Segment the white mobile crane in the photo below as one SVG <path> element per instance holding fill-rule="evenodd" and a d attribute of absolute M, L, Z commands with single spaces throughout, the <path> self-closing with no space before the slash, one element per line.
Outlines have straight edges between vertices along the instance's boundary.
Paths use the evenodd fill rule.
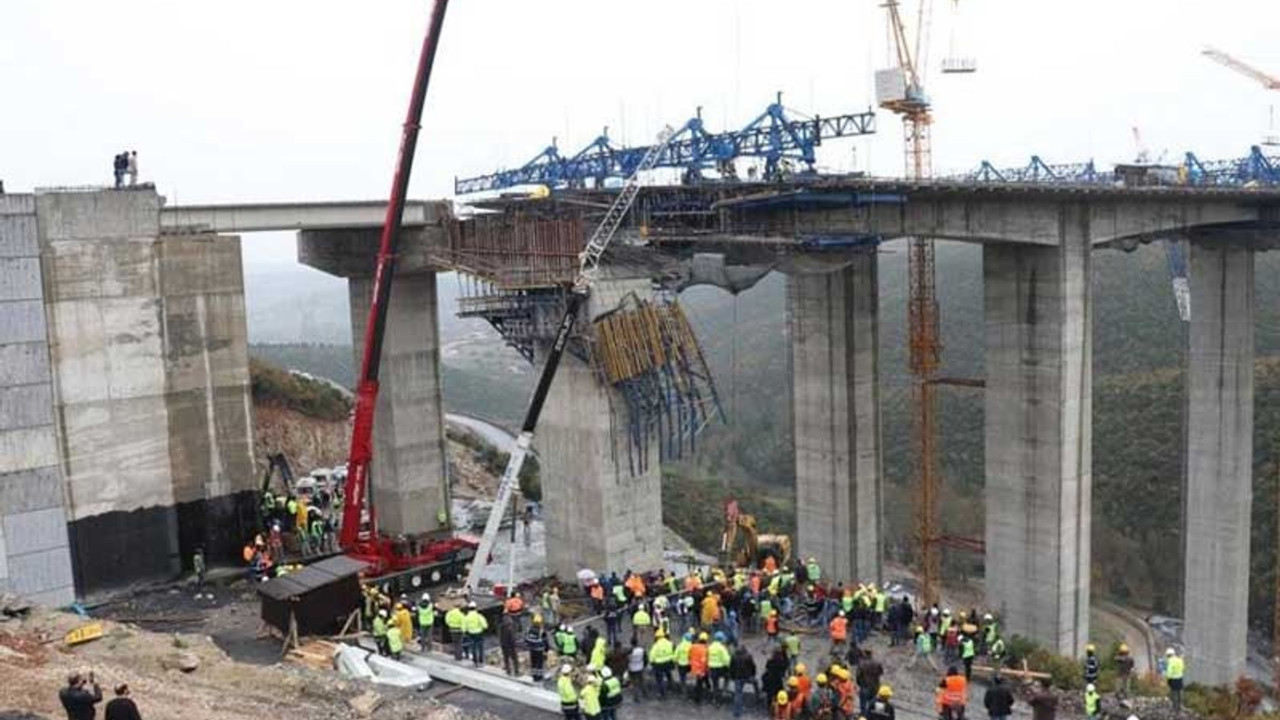
<path fill-rule="evenodd" d="M 494 506 L 490 512 L 480 544 L 467 576 L 465 586 L 466 592 L 474 592 L 478 587 L 481 570 L 488 562 L 507 507 L 517 486 L 520 472 L 531 446 L 537 422 L 562 356 L 567 346 L 577 314 L 589 295 L 591 285 L 598 273 L 600 260 L 634 202 L 640 188 L 640 174 L 655 167 L 675 131 L 668 125 L 659 135 L 656 142 L 645 154 L 592 234 L 580 256 L 579 270 L 567 297 L 565 311 L 549 353 L 528 406 L 521 430 L 500 481 Z"/>

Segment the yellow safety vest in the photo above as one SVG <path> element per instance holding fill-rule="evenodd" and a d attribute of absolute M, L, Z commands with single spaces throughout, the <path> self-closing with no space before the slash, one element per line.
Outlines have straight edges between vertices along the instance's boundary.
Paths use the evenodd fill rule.
<path fill-rule="evenodd" d="M 1168 659 L 1166 667 L 1166 679 L 1171 680 L 1179 680 L 1183 678 L 1185 670 L 1185 666 L 1183 658 L 1179 656 L 1173 656 Z"/>
<path fill-rule="evenodd" d="M 478 611 L 472 610 L 466 614 L 464 619 L 465 623 L 465 630 L 467 634 L 476 635 L 484 633 L 488 628 L 487 620 Z"/>
<path fill-rule="evenodd" d="M 567 675 L 563 675 L 558 679 L 557 686 L 562 706 L 569 707 L 576 707 L 578 703 L 578 695 L 571 678 Z"/>
<path fill-rule="evenodd" d="M 450 630 L 457 631 L 462 630 L 465 618 L 464 614 L 459 608 L 455 607 L 447 611 L 445 615 L 445 624 Z"/>
<path fill-rule="evenodd" d="M 674 649 L 669 639 L 661 638 L 654 643 L 649 652 L 649 660 L 651 664 L 656 665 L 664 664 L 672 662 L 674 655 Z M 687 661 L 687 652 L 686 654 L 686 663 Z"/>

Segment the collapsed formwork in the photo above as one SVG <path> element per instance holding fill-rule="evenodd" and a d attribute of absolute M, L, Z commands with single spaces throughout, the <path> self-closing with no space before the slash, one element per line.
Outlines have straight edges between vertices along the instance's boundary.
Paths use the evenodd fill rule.
<path fill-rule="evenodd" d="M 657 445 L 660 461 L 675 459 L 695 450 L 697 437 L 711 422 L 724 416 L 713 379 L 700 346 L 679 303 L 673 298 L 651 303 L 632 294 L 625 297 L 618 309 L 600 317 L 593 323 L 591 354 L 592 365 L 601 382 L 617 389 L 627 406 L 628 460 L 632 474 L 643 474 L 648 468 L 650 447 Z"/>

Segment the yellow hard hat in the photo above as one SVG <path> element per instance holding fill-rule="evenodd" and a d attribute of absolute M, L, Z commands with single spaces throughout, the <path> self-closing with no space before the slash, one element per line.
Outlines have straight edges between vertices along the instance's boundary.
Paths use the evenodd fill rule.
<path fill-rule="evenodd" d="M 777 705 L 786 705 L 789 701 L 789 697 L 787 691 L 780 690 L 777 695 L 775 699 Z"/>
<path fill-rule="evenodd" d="M 880 698 L 885 699 L 889 699 L 893 696 L 892 690 L 890 686 L 886 684 L 882 684 L 879 688 L 877 694 Z"/>
<path fill-rule="evenodd" d="M 825 685 L 828 681 L 828 676 L 824 673 L 819 673 L 815 679 L 818 685 Z"/>
<path fill-rule="evenodd" d="M 797 675 L 804 675 L 807 671 L 807 666 L 803 663 L 797 663 L 795 667 L 795 671 Z"/>
<path fill-rule="evenodd" d="M 655 632 L 655 639 L 664 638 L 667 636 L 664 630 L 659 627 Z"/>
<path fill-rule="evenodd" d="M 799 688 L 799 681 L 797 677 L 793 676 L 788 679 L 788 683 L 787 683 L 789 687 L 794 687 Z"/>
<path fill-rule="evenodd" d="M 847 680 L 851 677 L 849 672 L 846 668 L 838 667 L 833 670 L 834 674 L 839 678 L 843 680 Z"/>
<path fill-rule="evenodd" d="M 532 615 L 532 620 L 533 624 L 542 624 L 543 622 L 542 616 L 536 613 Z"/>
<path fill-rule="evenodd" d="M 1129 653 L 1130 651 L 1129 647 L 1125 643 L 1121 643 L 1118 648 L 1119 653 Z"/>
<path fill-rule="evenodd" d="M 1096 651 L 1096 646 L 1092 643 L 1088 643 L 1085 647 L 1085 651 L 1088 653 L 1092 653 Z"/>
<path fill-rule="evenodd" d="M 706 632 L 700 632 L 698 636 L 698 640 L 702 641 L 706 641 L 710 638 Z"/>

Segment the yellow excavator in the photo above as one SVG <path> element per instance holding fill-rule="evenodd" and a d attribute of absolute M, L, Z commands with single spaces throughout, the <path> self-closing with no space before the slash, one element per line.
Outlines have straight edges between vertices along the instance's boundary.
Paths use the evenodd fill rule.
<path fill-rule="evenodd" d="M 771 556 L 777 567 L 785 565 L 791 558 L 791 537 L 784 534 L 760 534 L 757 529 L 756 519 L 753 515 L 742 513 L 735 498 L 725 502 L 725 527 L 722 537 L 720 559 L 722 564 L 735 567 L 761 568 Z"/>

